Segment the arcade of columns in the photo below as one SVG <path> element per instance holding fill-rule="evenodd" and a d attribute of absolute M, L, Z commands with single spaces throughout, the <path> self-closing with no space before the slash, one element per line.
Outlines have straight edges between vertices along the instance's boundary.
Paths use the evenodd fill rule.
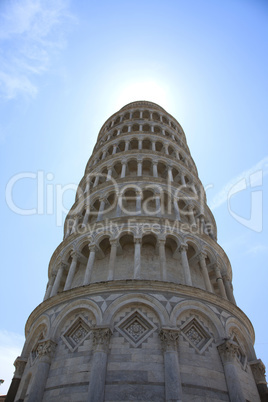
<path fill-rule="evenodd" d="M 16 371 L 6 400 L 11 401 L 92 401 L 116 401 L 139 400 L 162 401 L 220 401 L 264 401 L 267 396 L 265 369 L 261 360 L 256 358 L 254 347 L 254 331 L 249 320 L 236 305 L 232 285 L 232 270 L 227 256 L 217 242 L 217 230 L 214 218 L 206 203 L 204 190 L 188 148 L 184 132 L 178 122 L 161 107 L 151 102 L 139 101 L 127 105 L 108 119 L 100 130 L 97 142 L 77 191 L 75 203 L 66 217 L 63 241 L 54 252 L 49 265 L 49 278 L 44 300 L 31 314 L 26 325 L 26 341 L 21 355 L 15 362 Z"/>

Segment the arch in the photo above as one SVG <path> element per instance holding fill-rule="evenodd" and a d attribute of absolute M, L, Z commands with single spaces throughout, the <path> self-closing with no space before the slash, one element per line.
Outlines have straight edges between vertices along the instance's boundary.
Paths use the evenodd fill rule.
<path fill-rule="evenodd" d="M 68 320 L 69 319 L 76 314 L 80 314 L 84 310 L 92 313 L 94 317 L 96 325 L 100 325 L 102 318 L 102 314 L 101 310 L 95 302 L 91 300 L 85 299 L 80 299 L 72 302 L 66 305 L 56 318 L 53 324 L 51 332 L 50 337 L 55 343 L 59 337 L 63 327 Z"/>
<path fill-rule="evenodd" d="M 124 295 L 118 298 L 112 302 L 105 312 L 103 316 L 103 325 L 109 325 L 113 324 L 114 319 L 117 313 L 123 308 L 128 306 L 132 304 L 139 304 L 143 305 L 148 308 L 152 309 L 157 316 L 162 326 L 169 326 L 170 324 L 169 317 L 168 313 L 161 303 L 154 297 L 152 295 L 142 294 L 137 293 L 133 295 Z"/>
<path fill-rule="evenodd" d="M 225 330 L 223 325 L 217 315 L 213 312 L 211 308 L 201 302 L 192 300 L 191 301 L 187 300 L 188 301 L 181 301 L 176 305 L 171 313 L 170 318 L 171 324 L 176 327 L 180 316 L 184 313 L 189 311 L 199 316 L 205 316 L 215 330 L 218 339 L 221 339 L 225 337 Z"/>
<path fill-rule="evenodd" d="M 252 330 L 250 334 L 248 331 L 241 323 L 236 317 L 233 316 L 228 318 L 225 325 L 226 332 L 226 336 L 231 338 L 234 333 L 237 337 L 239 341 L 239 343 L 243 348 L 247 355 L 249 361 L 250 360 L 255 360 L 256 358 L 255 350 L 254 349 L 253 344 L 255 340 L 253 331 Z M 253 334 L 253 339 L 252 337 Z"/>
<path fill-rule="evenodd" d="M 42 316 L 38 318 L 30 329 L 25 335 L 26 337 L 26 341 L 23 348 L 21 355 L 23 357 L 29 358 L 28 357 L 32 349 L 33 344 L 37 342 L 37 341 L 40 337 L 41 333 L 43 338 L 47 338 L 50 330 L 50 324 L 49 319 L 47 315 L 42 315 Z"/>

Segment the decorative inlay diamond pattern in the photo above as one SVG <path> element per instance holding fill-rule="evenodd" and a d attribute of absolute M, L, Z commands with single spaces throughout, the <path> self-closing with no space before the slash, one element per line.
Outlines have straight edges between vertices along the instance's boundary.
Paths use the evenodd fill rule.
<path fill-rule="evenodd" d="M 149 320 L 146 316 L 139 311 L 135 311 L 134 313 L 132 312 L 126 317 L 117 324 L 116 328 L 123 337 L 129 341 L 132 346 L 137 347 L 155 331 L 156 327 L 154 323 Z"/>
<path fill-rule="evenodd" d="M 77 349 L 77 347 L 81 345 L 82 343 L 86 338 L 90 332 L 90 328 L 80 316 L 65 332 L 62 336 L 62 338 L 64 342 L 68 347 L 71 351 L 73 351 Z"/>
<path fill-rule="evenodd" d="M 191 318 L 183 324 L 181 328 L 181 332 L 184 337 L 194 348 L 194 349 L 200 353 L 202 353 L 206 350 L 213 340 L 213 339 L 210 334 L 206 331 L 202 324 L 195 318 Z"/>

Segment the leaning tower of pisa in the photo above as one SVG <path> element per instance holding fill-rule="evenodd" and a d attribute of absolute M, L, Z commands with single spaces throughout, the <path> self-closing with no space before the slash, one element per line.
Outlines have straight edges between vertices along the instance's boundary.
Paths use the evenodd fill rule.
<path fill-rule="evenodd" d="M 78 401 L 100 402 L 105 401 L 209 401 L 254 402 L 266 400 L 267 391 L 263 363 L 256 357 L 253 346 L 254 332 L 251 322 L 236 304 L 233 293 L 231 265 L 226 254 L 217 242 L 217 229 L 213 215 L 207 205 L 205 193 L 180 124 L 160 106 L 152 102 L 140 101 L 126 105 L 106 121 L 99 132 L 97 142 L 77 191 L 75 202 L 66 218 L 63 240 L 52 256 L 48 271 L 48 283 L 43 302 L 32 312 L 26 324 L 26 340 L 21 356 L 15 360 L 16 371 L 6 400 L 31 402 Z"/>

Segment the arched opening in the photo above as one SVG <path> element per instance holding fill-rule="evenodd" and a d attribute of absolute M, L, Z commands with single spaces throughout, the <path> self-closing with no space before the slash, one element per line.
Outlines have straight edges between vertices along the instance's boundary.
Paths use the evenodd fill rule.
<path fill-rule="evenodd" d="M 128 126 L 125 125 L 125 127 L 124 125 L 121 131 L 123 133 L 127 133 L 128 131 Z"/>
<path fill-rule="evenodd" d="M 139 149 L 138 148 L 138 141 L 137 139 L 133 139 L 130 141 L 129 148 L 131 150 Z"/>
<path fill-rule="evenodd" d="M 157 152 L 165 153 L 165 150 L 162 143 L 158 141 L 157 140 L 155 147 Z"/>
<path fill-rule="evenodd" d="M 147 140 L 149 139 L 144 139 L 142 143 L 142 149 L 147 150 L 151 150 L 151 141 Z"/>
<path fill-rule="evenodd" d="M 144 126 L 143 124 L 143 132 L 151 132 L 151 128 L 149 124 L 145 124 Z"/>
<path fill-rule="evenodd" d="M 191 275 L 192 282 L 193 286 L 206 290 L 204 279 L 200 267 L 199 263 L 197 246 L 193 243 L 188 242 L 187 257 Z"/>
<path fill-rule="evenodd" d="M 142 210 L 143 214 L 148 215 L 155 215 L 156 213 L 156 198 L 153 191 L 151 190 L 145 190 L 143 191 L 143 195 Z"/>
<path fill-rule="evenodd" d="M 117 162 L 114 166 L 113 173 L 114 171 L 113 178 L 115 178 L 116 179 L 121 177 L 122 166 L 121 162 Z"/>
<path fill-rule="evenodd" d="M 154 111 L 152 116 L 154 121 L 160 121 L 160 117 L 158 113 L 155 112 Z"/>
<path fill-rule="evenodd" d="M 138 124 L 134 124 L 132 127 L 132 131 L 134 132 L 138 132 L 139 130 L 139 125 Z"/>
<path fill-rule="evenodd" d="M 140 112 L 141 111 L 137 110 L 133 112 L 132 118 L 135 119 L 139 119 L 140 117 Z"/>
<path fill-rule="evenodd" d="M 143 236 L 142 240 L 141 251 L 141 278 L 145 279 L 160 280 L 160 267 L 158 251 L 157 246 L 157 242 L 156 237 L 152 234 L 148 234 Z"/>
<path fill-rule="evenodd" d="M 119 240 L 119 251 L 117 256 L 115 270 L 114 275 L 114 279 L 129 279 L 133 278 L 134 264 L 134 239 L 132 234 L 124 234 Z"/>
<path fill-rule="evenodd" d="M 136 193 L 136 189 L 131 188 L 127 188 L 122 195 L 121 200 L 121 209 L 123 214 L 130 215 L 135 215 L 136 213 L 136 200 L 137 198 Z"/>
<path fill-rule="evenodd" d="M 137 176 L 137 160 L 133 159 L 134 160 L 130 160 L 127 164 L 127 176 L 128 176 L 132 177 Z"/>
<path fill-rule="evenodd" d="M 82 286 L 84 279 L 86 267 L 89 256 L 89 251 L 88 244 L 86 244 L 82 249 L 80 252 L 80 258 L 78 259 L 75 274 L 72 283 L 72 288 L 80 286 Z"/>
<path fill-rule="evenodd" d="M 115 121 L 114 124 L 115 125 L 119 124 L 120 122 L 120 117 L 118 116 Z"/>
<path fill-rule="evenodd" d="M 117 152 L 123 152 L 125 149 L 125 141 L 120 141 L 117 148 Z"/>
<path fill-rule="evenodd" d="M 161 130 L 159 126 L 154 126 L 154 133 L 159 134 L 161 133 Z"/>
<path fill-rule="evenodd" d="M 150 114 L 148 110 L 144 111 L 143 112 L 143 118 L 146 119 L 150 119 Z"/>
<path fill-rule="evenodd" d="M 167 178 L 167 172 L 166 165 L 164 163 L 160 162 L 157 165 L 158 177 L 165 179 Z"/>
<path fill-rule="evenodd" d="M 177 239 L 172 236 L 168 235 L 166 239 L 165 248 L 166 261 L 167 273 L 167 280 L 171 282 L 180 283 L 184 283 L 184 277 L 182 267 L 180 262 L 180 258 L 179 247 Z"/>
<path fill-rule="evenodd" d="M 142 175 L 149 176 L 153 176 L 152 167 L 152 162 L 149 160 L 143 160 L 142 165 Z"/>
<path fill-rule="evenodd" d="M 88 219 L 88 223 L 90 224 L 94 223 L 97 219 L 98 214 L 100 206 L 100 202 L 98 198 L 97 200 L 95 200 L 90 209 L 90 214 Z"/>
<path fill-rule="evenodd" d="M 164 116 L 162 116 L 162 122 L 168 125 L 169 123 L 166 117 Z"/>
<path fill-rule="evenodd" d="M 98 252 L 97 250 L 96 256 L 93 267 L 91 279 L 91 282 L 98 282 L 107 280 L 108 274 L 109 261 L 110 257 L 110 252 L 111 248 L 110 243 L 108 236 L 101 240 L 97 247 Z"/>
<path fill-rule="evenodd" d="M 130 114 L 128 111 L 123 117 L 123 121 L 131 119 L 130 118 Z"/>

